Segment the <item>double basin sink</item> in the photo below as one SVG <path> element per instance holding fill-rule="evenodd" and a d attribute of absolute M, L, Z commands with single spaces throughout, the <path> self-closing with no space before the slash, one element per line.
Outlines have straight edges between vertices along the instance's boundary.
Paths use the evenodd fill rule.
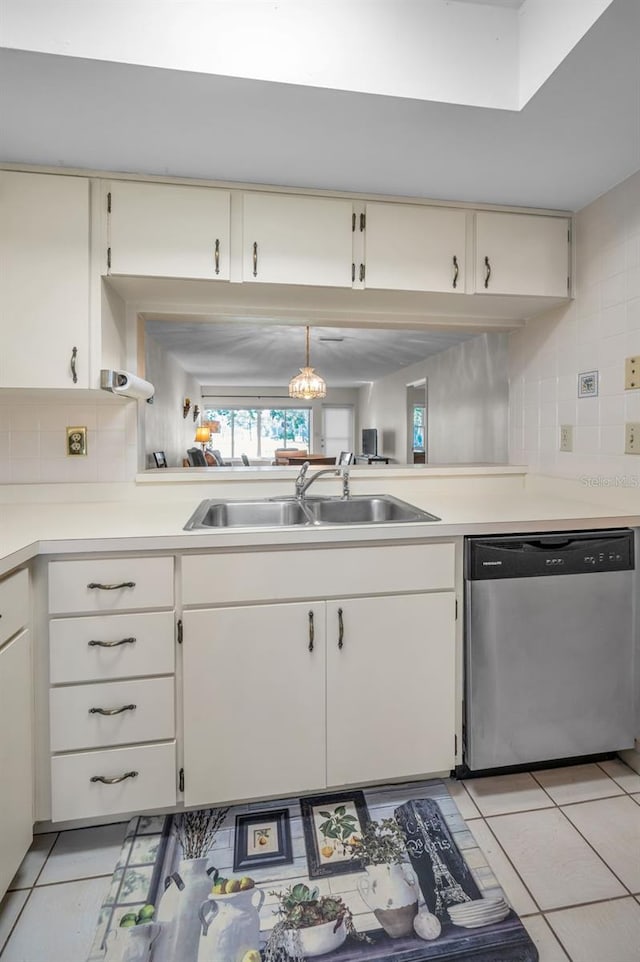
<path fill-rule="evenodd" d="M 355 496 L 345 499 L 328 497 L 316 498 L 277 498 L 257 500 L 203 500 L 185 526 L 185 530 L 238 527 L 279 527 L 319 525 L 401 523 L 411 523 L 439 521 L 438 517 L 389 495 L 374 496 Z"/>

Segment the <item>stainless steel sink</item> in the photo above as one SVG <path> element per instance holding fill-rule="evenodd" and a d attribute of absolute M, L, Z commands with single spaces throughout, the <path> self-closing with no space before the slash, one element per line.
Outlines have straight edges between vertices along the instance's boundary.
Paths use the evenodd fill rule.
<path fill-rule="evenodd" d="M 305 503 L 315 522 L 322 524 L 369 524 L 438 521 L 438 517 L 391 496 L 355 496 L 347 500 L 328 498 L 309 498 Z"/>
<path fill-rule="evenodd" d="M 293 498 L 281 498 L 238 501 L 228 500 L 222 501 L 206 500 L 201 503 L 185 526 L 185 530 L 237 527 L 280 527 L 312 525 L 402 523 L 433 521 L 441 520 L 437 516 L 421 510 L 414 506 L 388 495 L 374 496 L 357 496 L 344 500 L 337 498 L 311 498 L 300 500 Z"/>
<path fill-rule="evenodd" d="M 214 527 L 244 527 L 285 526 L 310 524 L 311 520 L 299 503 L 293 499 L 288 501 L 257 500 L 253 501 L 217 501 L 207 500 L 202 502 L 185 526 L 185 530 Z"/>

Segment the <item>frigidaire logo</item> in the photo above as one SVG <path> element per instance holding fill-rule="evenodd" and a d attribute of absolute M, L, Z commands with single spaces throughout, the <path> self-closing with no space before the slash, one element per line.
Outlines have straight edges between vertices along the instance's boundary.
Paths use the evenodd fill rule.
<path fill-rule="evenodd" d="M 500 566 L 504 563 L 501 561 L 483 561 L 482 564 L 484 566 Z"/>

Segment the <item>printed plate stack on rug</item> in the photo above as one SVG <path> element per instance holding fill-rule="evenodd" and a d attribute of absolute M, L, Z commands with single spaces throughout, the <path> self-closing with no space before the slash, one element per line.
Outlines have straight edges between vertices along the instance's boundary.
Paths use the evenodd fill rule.
<path fill-rule="evenodd" d="M 173 816 L 135 817 L 130 823 L 108 895 L 101 910 L 89 962 L 295 962 L 315 958 L 329 962 L 538 962 L 537 949 L 505 898 L 442 780 L 432 780 L 185 813 Z"/>

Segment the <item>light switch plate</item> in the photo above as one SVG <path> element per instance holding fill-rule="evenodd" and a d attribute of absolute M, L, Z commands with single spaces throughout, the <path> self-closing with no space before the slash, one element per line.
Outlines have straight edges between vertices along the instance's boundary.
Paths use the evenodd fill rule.
<path fill-rule="evenodd" d="M 640 423 L 629 422 L 625 424 L 625 454 L 640 454 Z"/>
<path fill-rule="evenodd" d="M 563 452 L 573 452 L 573 425 L 560 425 L 560 442 L 559 449 Z"/>
<path fill-rule="evenodd" d="M 87 430 L 86 426 L 75 426 L 73 427 L 67 427 L 67 448 L 66 452 L 67 456 L 82 456 L 87 455 Z"/>
<path fill-rule="evenodd" d="M 626 358 L 625 363 L 625 390 L 629 390 L 640 389 L 640 356 Z"/>

